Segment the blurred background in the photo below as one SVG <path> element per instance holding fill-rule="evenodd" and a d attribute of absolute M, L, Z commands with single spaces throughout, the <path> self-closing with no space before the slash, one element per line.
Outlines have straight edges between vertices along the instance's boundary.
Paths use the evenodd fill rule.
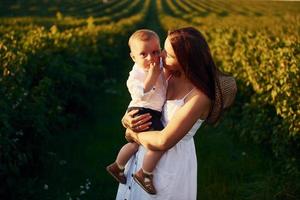
<path fill-rule="evenodd" d="M 231 109 L 225 112 L 220 122 L 215 126 L 204 125 L 200 128 L 195 137 L 198 160 L 198 199 L 213 200 L 293 200 L 300 199 L 300 86 L 300 33 L 300 2 L 287 1 L 221 0 L 32 0 L 0 0 L 0 199 L 45 200 L 109 200 L 115 198 L 118 184 L 105 170 L 105 166 L 113 161 L 121 145 L 125 143 L 124 132 L 120 122 L 130 100 L 125 81 L 133 64 L 129 57 L 128 38 L 138 28 L 149 28 L 157 32 L 161 38 L 162 46 L 168 30 L 186 26 L 194 26 L 204 34 L 209 44 L 217 66 L 237 79 L 238 91 L 235 103 Z"/>

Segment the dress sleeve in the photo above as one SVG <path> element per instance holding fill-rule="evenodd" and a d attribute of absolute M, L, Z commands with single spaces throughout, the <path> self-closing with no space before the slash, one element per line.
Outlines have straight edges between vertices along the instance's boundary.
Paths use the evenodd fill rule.
<path fill-rule="evenodd" d="M 147 101 L 147 100 L 152 94 L 155 90 L 155 87 L 152 88 L 152 89 L 145 93 L 144 90 L 144 78 L 141 76 L 144 76 L 136 71 L 132 70 L 129 74 L 129 77 L 127 81 L 127 87 L 133 101 L 134 100 L 138 100 Z"/>

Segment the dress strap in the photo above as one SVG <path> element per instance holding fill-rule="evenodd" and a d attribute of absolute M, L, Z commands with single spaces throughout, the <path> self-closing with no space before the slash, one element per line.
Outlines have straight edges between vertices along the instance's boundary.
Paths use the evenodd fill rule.
<path fill-rule="evenodd" d="M 170 74 L 166 80 L 168 83 L 169 80 L 172 76 L 172 74 Z"/>
<path fill-rule="evenodd" d="M 185 99 L 195 88 L 196 87 L 193 88 L 181 99 L 185 100 Z"/>

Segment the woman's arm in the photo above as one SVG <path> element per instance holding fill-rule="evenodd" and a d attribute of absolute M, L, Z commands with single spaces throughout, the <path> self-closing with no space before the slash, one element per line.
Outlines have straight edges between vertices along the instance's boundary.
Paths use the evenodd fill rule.
<path fill-rule="evenodd" d="M 164 151 L 169 149 L 182 139 L 188 132 L 199 118 L 204 119 L 207 117 L 209 111 L 210 105 L 210 100 L 201 92 L 197 91 L 196 94 L 189 99 L 187 101 L 174 115 L 174 116 L 170 121 L 166 127 L 161 131 L 152 131 L 142 132 L 138 133 L 131 130 L 128 130 L 126 134 L 138 143 L 142 145 L 146 148 L 152 150 L 160 150 Z"/>

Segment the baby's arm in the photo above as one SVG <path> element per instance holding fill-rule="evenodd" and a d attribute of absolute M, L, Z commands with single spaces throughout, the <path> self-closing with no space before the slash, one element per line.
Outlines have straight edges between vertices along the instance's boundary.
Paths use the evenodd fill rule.
<path fill-rule="evenodd" d="M 150 91 L 154 86 L 157 80 L 157 79 L 161 72 L 160 65 L 156 63 L 151 63 L 153 64 L 150 64 L 149 70 L 146 78 L 144 82 L 144 92 L 146 93 Z"/>
<path fill-rule="evenodd" d="M 150 89 L 152 89 L 152 87 L 146 91 L 145 90 L 144 83 L 148 76 L 149 78 L 155 75 L 155 73 L 151 72 L 150 67 L 149 69 L 149 73 L 147 73 L 147 77 L 145 77 L 139 72 L 137 70 L 133 70 L 129 73 L 129 77 L 127 81 L 127 87 L 130 94 L 132 100 L 142 100 L 147 101 L 147 100 L 151 95 L 154 91 Z M 150 82 L 146 84 L 147 86 L 151 84 L 153 86 L 155 85 L 155 81 L 153 85 L 153 83 L 151 83 L 155 77 L 151 78 Z"/>

